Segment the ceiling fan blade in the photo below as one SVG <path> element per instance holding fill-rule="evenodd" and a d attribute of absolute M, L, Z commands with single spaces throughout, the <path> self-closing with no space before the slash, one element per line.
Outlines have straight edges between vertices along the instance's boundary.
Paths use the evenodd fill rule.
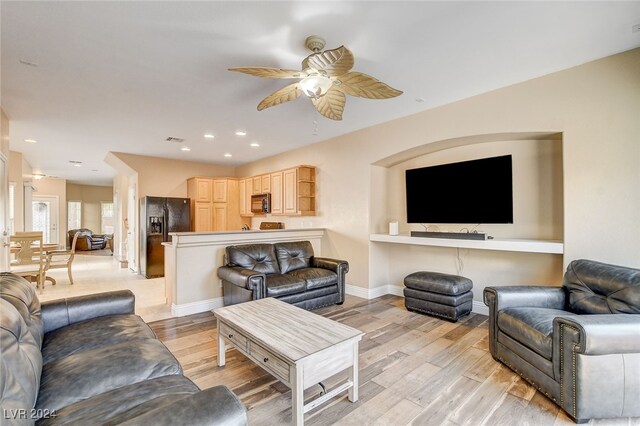
<path fill-rule="evenodd" d="M 268 96 L 260 102 L 257 108 L 259 112 L 266 108 L 279 105 L 283 103 L 297 99 L 302 93 L 298 86 L 298 82 L 286 86 L 279 90 Z"/>
<path fill-rule="evenodd" d="M 306 77 L 306 73 L 302 71 L 281 69 L 264 67 L 240 67 L 236 68 L 230 68 L 227 70 L 232 71 L 239 72 L 254 76 L 265 78 L 281 79 L 302 78 Z"/>
<path fill-rule="evenodd" d="M 333 87 L 349 95 L 354 96 L 372 99 L 385 99 L 400 96 L 403 92 L 393 88 L 371 76 L 358 72 L 350 72 L 339 77 Z"/>
<path fill-rule="evenodd" d="M 335 49 L 328 50 L 310 55 L 303 61 L 302 66 L 303 70 L 310 68 L 320 71 L 324 71 L 330 76 L 340 76 L 350 71 L 354 65 L 354 57 L 351 51 L 343 46 L 341 46 Z"/>
<path fill-rule="evenodd" d="M 342 116 L 346 99 L 345 94 L 331 87 L 324 96 L 317 98 L 311 98 L 314 105 L 320 114 L 330 119 L 339 121 L 342 120 Z"/>

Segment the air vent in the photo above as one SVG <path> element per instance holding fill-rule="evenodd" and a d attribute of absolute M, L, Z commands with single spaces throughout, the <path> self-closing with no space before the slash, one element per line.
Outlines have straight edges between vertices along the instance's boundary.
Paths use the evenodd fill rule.
<path fill-rule="evenodd" d="M 184 141 L 184 139 L 175 137 L 167 137 L 165 140 L 168 142 L 179 143 L 183 143 Z"/>

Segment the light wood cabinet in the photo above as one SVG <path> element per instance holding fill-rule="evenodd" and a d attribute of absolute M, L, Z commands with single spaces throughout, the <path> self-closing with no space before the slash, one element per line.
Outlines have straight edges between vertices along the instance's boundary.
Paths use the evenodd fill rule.
<path fill-rule="evenodd" d="M 191 230 L 195 232 L 202 232 L 240 230 L 243 224 L 240 214 L 241 205 L 239 192 L 240 188 L 238 180 L 229 178 L 212 178 L 196 177 L 188 180 L 187 185 L 188 196 L 191 200 Z M 208 201 L 199 201 L 204 195 L 208 187 Z M 245 181 L 245 192 L 247 190 Z"/>
<path fill-rule="evenodd" d="M 188 180 L 188 192 L 189 196 L 193 201 L 200 202 L 212 202 L 212 181 L 208 178 L 195 177 Z"/>
<path fill-rule="evenodd" d="M 261 193 L 270 193 L 271 191 L 271 178 L 270 174 L 265 175 L 261 176 Z"/>
<path fill-rule="evenodd" d="M 296 189 L 297 177 L 297 169 L 296 168 L 283 171 L 283 213 L 286 215 L 292 215 L 296 214 L 297 210 L 297 193 Z"/>
<path fill-rule="evenodd" d="M 316 206 L 315 205 L 315 168 L 310 166 L 301 166 L 296 168 L 286 170 L 282 172 L 283 174 L 283 215 L 315 215 Z"/>
<path fill-rule="evenodd" d="M 240 215 L 244 217 L 250 217 L 254 215 L 251 211 L 251 197 L 253 194 L 253 178 L 249 177 L 244 179 L 239 180 L 239 193 Z"/>
<path fill-rule="evenodd" d="M 227 228 L 228 208 L 227 203 L 213 203 L 213 231 L 224 231 L 228 230 Z"/>
<path fill-rule="evenodd" d="M 284 170 L 258 176 L 248 177 L 240 180 L 240 198 L 239 203 L 241 216 L 255 216 L 251 212 L 251 195 L 266 193 L 271 193 L 271 215 L 289 216 L 316 215 L 316 195 L 315 191 L 316 171 L 315 167 L 304 165 Z"/>
<path fill-rule="evenodd" d="M 253 191 L 252 193 L 253 195 L 260 194 L 262 190 L 262 178 L 261 176 L 257 176 L 252 178 L 252 187 Z"/>
<path fill-rule="evenodd" d="M 276 215 L 281 215 L 284 213 L 283 206 L 283 172 L 278 172 L 270 174 L 271 205 L 271 214 Z"/>
<path fill-rule="evenodd" d="M 196 201 L 192 203 L 191 228 L 199 232 L 208 232 L 213 231 L 213 219 L 212 204 L 208 202 L 200 202 Z"/>

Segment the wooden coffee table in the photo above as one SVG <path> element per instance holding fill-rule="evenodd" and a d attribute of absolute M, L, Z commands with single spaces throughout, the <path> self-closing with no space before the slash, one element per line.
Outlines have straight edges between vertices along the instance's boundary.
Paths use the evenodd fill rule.
<path fill-rule="evenodd" d="M 348 398 L 352 403 L 358 400 L 358 344 L 364 333 L 358 330 L 272 298 L 267 298 L 216 309 L 214 313 L 218 321 L 218 366 L 224 366 L 226 346 L 227 342 L 290 388 L 292 392 L 292 417 L 294 425 L 302 425 L 304 421 L 304 414 L 341 392 L 348 390 Z M 349 372 L 345 382 L 305 405 L 303 397 L 304 390 L 344 370 Z"/>

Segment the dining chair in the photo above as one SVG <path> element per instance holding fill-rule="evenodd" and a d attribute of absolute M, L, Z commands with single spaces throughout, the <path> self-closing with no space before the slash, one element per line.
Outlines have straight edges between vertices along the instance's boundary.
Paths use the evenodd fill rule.
<path fill-rule="evenodd" d="M 16 232 L 15 235 L 10 236 L 10 242 L 16 250 L 14 253 L 14 259 L 11 260 L 10 265 L 11 272 L 26 278 L 32 282 L 36 282 L 37 288 L 44 288 L 44 263 L 43 234 L 40 230 L 36 232 Z"/>
<path fill-rule="evenodd" d="M 48 250 L 45 255 L 46 261 L 44 269 L 45 280 L 50 280 L 54 286 L 57 282 L 51 277 L 47 277 L 47 273 L 50 269 L 67 268 L 70 284 L 73 284 L 72 269 L 72 263 L 74 259 L 76 245 L 80 232 L 76 232 L 72 240 L 71 248 L 68 250 Z"/>

